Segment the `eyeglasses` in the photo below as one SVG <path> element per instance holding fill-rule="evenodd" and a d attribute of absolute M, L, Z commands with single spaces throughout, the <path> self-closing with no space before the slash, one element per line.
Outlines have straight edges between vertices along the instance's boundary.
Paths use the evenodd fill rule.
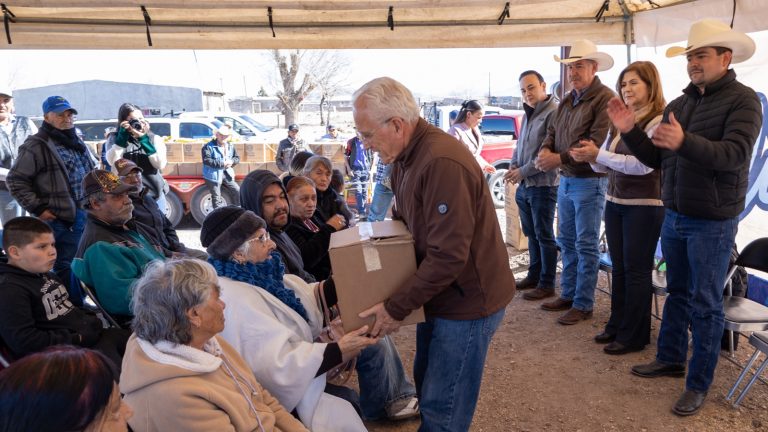
<path fill-rule="evenodd" d="M 363 132 L 357 131 L 357 136 L 361 142 L 365 142 L 371 140 L 377 131 L 389 123 L 394 117 L 390 117 L 381 124 L 371 132 Z"/>
<path fill-rule="evenodd" d="M 264 234 L 258 237 L 253 238 L 249 240 L 248 239 L 248 243 L 255 241 L 259 242 L 263 245 L 267 243 L 270 239 L 270 235 L 269 232 L 265 232 Z"/>

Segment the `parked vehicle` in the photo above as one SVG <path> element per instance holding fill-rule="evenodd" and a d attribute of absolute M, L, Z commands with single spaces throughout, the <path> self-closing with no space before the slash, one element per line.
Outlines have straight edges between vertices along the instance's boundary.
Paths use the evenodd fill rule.
<path fill-rule="evenodd" d="M 524 111 L 510 111 L 505 114 L 484 115 L 480 127 L 485 143 L 481 152 L 483 158 L 496 168 L 496 172 L 487 176 L 489 186 L 496 208 L 503 208 L 505 199 L 504 176 L 510 166 L 510 162 L 519 136 Z"/>
<path fill-rule="evenodd" d="M 269 139 L 275 137 L 284 138 L 285 131 L 276 131 L 272 128 L 261 123 L 252 116 L 246 113 L 232 112 L 218 112 L 200 111 L 198 112 L 184 112 L 179 114 L 179 119 L 202 118 L 213 118 L 224 123 L 230 124 L 235 132 L 242 136 L 247 141 L 252 141 Z"/>
<path fill-rule="evenodd" d="M 200 223 L 213 208 L 210 193 L 194 162 L 187 163 L 169 162 L 169 166 L 174 169 L 169 173 L 166 168 L 164 176 L 169 185 L 169 192 L 166 196 L 168 205 L 166 211 L 166 215 L 173 225 L 177 225 L 186 213 L 192 213 L 194 218 Z M 157 135 L 165 137 L 169 145 L 185 143 L 191 145 L 197 143 L 201 146 L 213 138 L 216 129 L 224 124 L 218 120 L 203 118 L 187 118 L 177 119 L 156 117 L 145 118 L 150 123 L 152 131 Z M 117 119 L 105 120 L 77 120 L 74 125 L 84 132 L 86 142 L 98 142 L 95 148 L 96 154 L 100 154 L 106 127 L 116 127 Z M 233 143 L 243 142 L 243 138 L 233 133 Z M 223 197 L 228 204 L 235 201 L 229 196 L 223 193 Z"/>

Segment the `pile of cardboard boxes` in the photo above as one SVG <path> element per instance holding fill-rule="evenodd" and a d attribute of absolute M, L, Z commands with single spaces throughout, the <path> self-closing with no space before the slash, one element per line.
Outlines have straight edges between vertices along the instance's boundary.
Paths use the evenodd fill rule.
<path fill-rule="evenodd" d="M 528 239 L 523 233 L 520 221 L 518 207 L 515 200 L 515 196 L 518 185 L 510 183 L 506 183 L 505 190 L 505 205 L 506 227 L 506 243 L 520 251 L 528 250 Z"/>

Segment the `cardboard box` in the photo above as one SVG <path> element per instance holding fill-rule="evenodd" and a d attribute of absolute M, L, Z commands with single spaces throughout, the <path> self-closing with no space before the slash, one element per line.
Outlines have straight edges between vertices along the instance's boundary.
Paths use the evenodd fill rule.
<path fill-rule="evenodd" d="M 330 242 L 330 256 L 341 316 L 345 331 L 348 332 L 373 323 L 372 319 L 362 319 L 358 317 L 359 313 L 386 299 L 404 284 L 416 271 L 416 262 L 412 236 L 401 221 L 362 222 L 354 227 L 333 233 Z M 403 326 L 424 321 L 424 312 L 421 307 L 404 319 Z"/>
<path fill-rule="evenodd" d="M 168 163 L 179 163 L 184 161 L 183 149 L 183 145 L 179 143 L 166 143 L 166 155 Z"/>
<path fill-rule="evenodd" d="M 183 158 L 184 162 L 188 163 L 193 162 L 198 162 L 202 163 L 202 146 L 205 144 L 195 143 L 182 143 L 183 149 Z"/>
<path fill-rule="evenodd" d="M 174 176 L 178 175 L 178 167 L 179 163 L 173 162 L 169 162 L 166 166 L 162 171 L 163 176 Z"/>
<path fill-rule="evenodd" d="M 244 146 L 244 151 L 240 155 L 242 161 L 259 163 L 268 162 L 265 158 L 265 145 L 260 143 L 245 143 Z"/>
<path fill-rule="evenodd" d="M 528 249 L 528 239 L 523 233 L 519 216 L 519 212 L 515 198 L 517 187 L 515 184 L 507 183 L 505 189 L 505 205 L 506 227 L 506 243 L 510 245 L 519 251 L 524 251 Z"/>
<path fill-rule="evenodd" d="M 203 167 L 202 161 L 198 163 L 182 163 L 177 165 L 178 169 L 178 176 L 202 176 L 202 165 Z"/>

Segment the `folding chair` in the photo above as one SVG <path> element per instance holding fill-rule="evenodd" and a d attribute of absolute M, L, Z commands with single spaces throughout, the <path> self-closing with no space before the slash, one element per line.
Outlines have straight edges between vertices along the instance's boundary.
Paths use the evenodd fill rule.
<path fill-rule="evenodd" d="M 612 262 L 609 251 L 605 232 L 603 232 L 600 237 L 599 244 L 599 271 L 605 272 L 608 286 L 607 290 L 598 287 L 598 289 L 604 292 L 610 296 L 612 292 Z"/>
<path fill-rule="evenodd" d="M 655 256 L 656 263 L 652 271 L 652 290 L 654 297 L 654 311 L 651 316 L 661 321 L 662 315 L 659 305 L 659 298 L 664 297 L 668 294 L 667 290 L 666 273 L 667 269 L 665 260 L 662 253 L 660 239 L 657 243 L 657 246 Z"/>
<path fill-rule="evenodd" d="M 730 281 L 738 266 L 768 272 L 768 237 L 754 240 L 743 249 L 727 274 L 725 284 L 728 294 L 723 300 L 725 317 L 725 329 L 729 331 L 729 356 L 734 357 L 734 333 L 741 332 L 752 332 L 768 330 L 768 307 L 747 298 L 733 296 Z"/>
<path fill-rule="evenodd" d="M 749 390 L 762 373 L 768 364 L 768 332 L 761 331 L 752 333 L 748 342 L 756 348 L 751 357 L 726 397 L 726 400 L 730 400 L 734 395 L 738 387 L 749 371 L 761 352 L 765 353 L 766 357 L 757 369 L 752 377 L 733 404 L 734 408 L 738 406 L 746 395 Z"/>
<path fill-rule="evenodd" d="M 84 305 L 88 303 L 88 302 L 92 303 L 95 308 L 95 311 L 103 317 L 109 327 L 124 328 L 123 326 L 119 324 L 117 320 L 114 318 L 102 307 L 97 298 L 94 291 L 87 285 L 84 282 L 80 281 L 80 285 L 82 289 L 85 294 L 86 300 L 84 301 Z"/>

